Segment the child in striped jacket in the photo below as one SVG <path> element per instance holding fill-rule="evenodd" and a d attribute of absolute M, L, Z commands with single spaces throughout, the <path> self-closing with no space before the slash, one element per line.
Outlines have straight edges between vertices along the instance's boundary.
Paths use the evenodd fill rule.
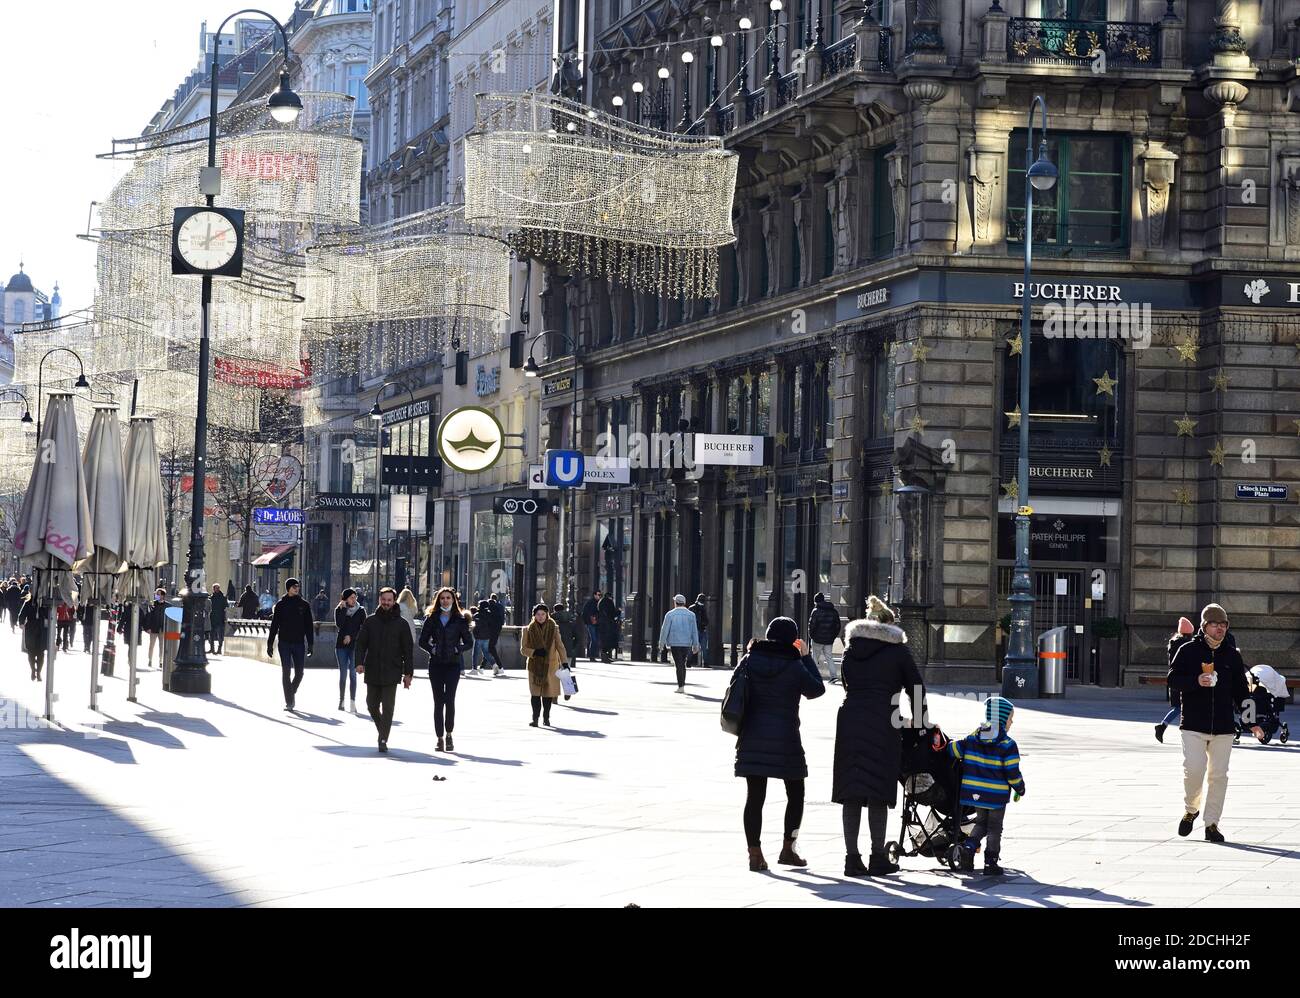
<path fill-rule="evenodd" d="M 948 742 L 948 753 L 963 763 L 960 805 L 976 809 L 975 827 L 971 835 L 963 844 L 960 854 L 960 867 L 966 871 L 973 871 L 975 854 L 981 841 L 986 839 L 984 875 L 1000 875 L 1004 872 L 998 864 L 1006 806 L 1013 790 L 1017 800 L 1025 794 L 1025 784 L 1020 772 L 1018 746 L 1008 733 L 1012 723 L 1015 707 L 1009 700 L 996 695 L 985 701 L 985 720 L 978 730 L 963 739 Z"/>

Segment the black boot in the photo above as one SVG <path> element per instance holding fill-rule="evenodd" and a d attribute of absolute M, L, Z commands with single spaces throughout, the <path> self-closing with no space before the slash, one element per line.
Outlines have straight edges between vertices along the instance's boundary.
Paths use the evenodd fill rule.
<path fill-rule="evenodd" d="M 873 851 L 870 855 L 867 870 L 868 876 L 878 876 L 896 873 L 900 870 L 899 864 L 891 863 L 884 852 Z"/>
<path fill-rule="evenodd" d="M 1162 743 L 1167 725 L 1163 723 L 1155 724 L 1155 736 L 1157 741 Z"/>
<path fill-rule="evenodd" d="M 847 853 L 845 861 L 844 875 L 847 877 L 865 877 L 869 875 L 868 869 L 862 862 L 860 853 Z"/>
<path fill-rule="evenodd" d="M 792 836 L 784 838 L 783 847 L 778 858 L 778 864 L 797 867 L 803 867 L 807 865 L 806 861 L 795 852 L 795 848 L 796 837 Z"/>

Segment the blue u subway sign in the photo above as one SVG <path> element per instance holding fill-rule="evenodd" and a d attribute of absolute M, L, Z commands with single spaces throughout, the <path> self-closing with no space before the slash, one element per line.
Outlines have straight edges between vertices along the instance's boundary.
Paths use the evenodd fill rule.
<path fill-rule="evenodd" d="M 554 449 L 546 451 L 545 460 L 546 482 L 549 486 L 561 488 L 573 488 L 582 487 L 585 477 L 584 456 L 580 451 Z"/>
<path fill-rule="evenodd" d="M 1287 501 L 1289 494 L 1289 487 L 1280 484 L 1246 483 L 1237 483 L 1236 488 L 1236 495 L 1238 499 L 1245 499 L 1275 501 Z"/>

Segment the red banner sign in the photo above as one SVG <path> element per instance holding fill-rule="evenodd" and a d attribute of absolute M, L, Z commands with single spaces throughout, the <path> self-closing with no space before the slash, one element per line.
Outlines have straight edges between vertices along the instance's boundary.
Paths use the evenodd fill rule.
<path fill-rule="evenodd" d="M 304 360 L 304 371 L 290 370 L 252 363 L 236 361 L 228 358 L 214 357 L 214 377 L 221 382 L 235 386 L 295 390 L 308 386 L 310 373 Z"/>
<path fill-rule="evenodd" d="M 309 181 L 314 182 L 318 180 L 318 163 L 316 155 L 307 153 L 243 152 L 237 149 L 225 149 L 222 153 L 221 169 L 229 176 L 274 181 Z"/>

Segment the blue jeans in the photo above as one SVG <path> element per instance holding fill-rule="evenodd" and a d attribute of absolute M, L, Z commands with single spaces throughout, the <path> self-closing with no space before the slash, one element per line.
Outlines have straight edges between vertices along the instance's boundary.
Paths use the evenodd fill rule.
<path fill-rule="evenodd" d="M 303 677 L 304 672 L 306 647 L 305 642 L 290 644 L 279 642 L 278 647 L 278 652 L 282 668 L 282 681 L 286 705 L 292 704 Z M 290 675 L 292 665 L 294 674 L 291 682 Z"/>
<path fill-rule="evenodd" d="M 343 699 L 345 687 L 350 675 L 350 700 L 356 700 L 357 679 L 354 661 L 354 649 L 350 646 L 336 648 L 336 657 L 339 668 L 339 698 Z"/>
<path fill-rule="evenodd" d="M 595 660 L 600 657 L 600 642 L 598 625 L 592 624 L 585 624 L 588 638 L 587 653 L 590 659 Z"/>
<path fill-rule="evenodd" d="M 472 667 L 478 669 L 480 662 L 485 663 L 490 661 L 495 668 L 499 663 L 493 655 L 491 651 L 489 640 L 485 638 L 481 639 L 476 638 L 474 642 L 474 647 L 472 655 Z"/>
<path fill-rule="evenodd" d="M 1167 713 L 1160 724 L 1167 726 L 1174 723 L 1179 718 L 1180 712 L 1180 707 L 1172 707 Z"/>
<path fill-rule="evenodd" d="M 707 665 L 709 645 L 708 642 L 708 629 L 706 628 L 699 631 L 699 643 L 700 649 L 698 663 L 701 667 Z"/>

